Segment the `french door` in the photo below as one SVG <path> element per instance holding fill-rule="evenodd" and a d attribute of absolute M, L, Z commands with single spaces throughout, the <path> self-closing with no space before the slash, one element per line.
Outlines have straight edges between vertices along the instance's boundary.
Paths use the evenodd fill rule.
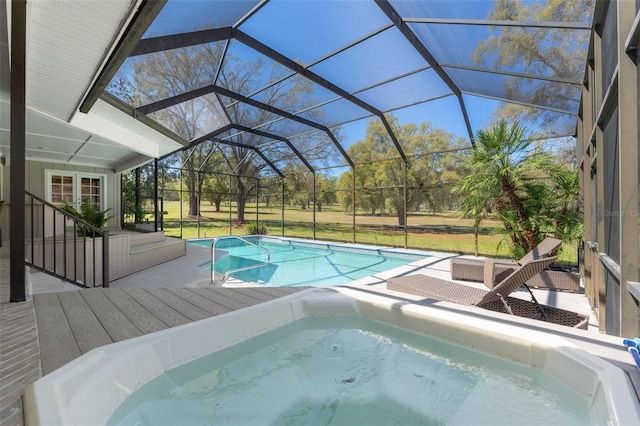
<path fill-rule="evenodd" d="M 87 202 L 98 207 L 102 210 L 106 209 L 105 190 L 106 175 L 80 172 L 74 172 L 55 170 L 46 170 L 46 199 L 52 203 L 58 205 L 66 202 L 78 210 L 83 202 Z"/>

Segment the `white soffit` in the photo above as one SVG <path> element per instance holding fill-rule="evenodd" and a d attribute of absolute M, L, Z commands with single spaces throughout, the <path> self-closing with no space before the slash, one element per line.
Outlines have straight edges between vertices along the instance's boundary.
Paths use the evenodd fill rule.
<path fill-rule="evenodd" d="M 119 34 L 130 14 L 135 1 L 129 0 L 89 1 L 85 0 L 32 0 L 28 2 L 26 100 L 28 106 L 60 119 L 67 121 L 72 116 Z"/>
<path fill-rule="evenodd" d="M 149 157 L 159 157 L 174 151 L 182 147 L 179 143 L 144 124 L 104 101 L 99 99 L 88 114 L 76 113 L 70 122 L 70 124 L 100 137 L 117 143 L 129 149 Z"/>

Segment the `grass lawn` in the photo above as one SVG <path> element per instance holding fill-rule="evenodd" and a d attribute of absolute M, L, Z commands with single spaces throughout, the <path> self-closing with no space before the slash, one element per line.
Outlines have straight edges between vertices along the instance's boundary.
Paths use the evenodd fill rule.
<path fill-rule="evenodd" d="M 424 212 L 413 212 L 408 218 L 407 247 L 412 248 L 466 254 L 474 254 L 473 220 L 458 218 L 455 213 L 447 211 L 436 214 Z M 244 227 L 235 225 L 235 205 L 231 205 L 231 215 L 228 205 L 221 205 L 221 212 L 216 212 L 214 206 L 202 205 L 200 220 L 187 217 L 188 207 L 185 203 L 182 208 L 183 222 L 180 230 L 180 202 L 164 201 L 164 230 L 167 235 L 185 238 L 203 238 L 227 235 L 245 235 Z M 269 235 L 290 237 L 313 238 L 313 211 L 286 206 L 284 212 L 284 234 L 282 224 L 282 207 L 266 207 L 261 204 L 256 212 L 256 204 L 247 204 L 245 211 L 245 222 L 250 223 L 258 221 L 267 226 Z M 399 247 L 405 247 L 405 231 L 399 227 L 397 217 L 391 216 L 358 214 L 355 221 L 355 242 L 360 243 Z M 346 242 L 353 242 L 353 219 L 351 214 L 344 213 L 339 205 L 323 206 L 322 211 L 315 213 L 316 225 L 315 237 L 322 240 Z M 479 238 L 479 254 L 483 256 L 500 257 L 509 257 L 509 253 L 500 242 L 503 236 L 494 234 L 496 229 L 502 226 L 500 221 L 490 217 L 482 221 Z M 577 265 L 577 248 L 564 245 L 559 255 L 559 263 Z"/>

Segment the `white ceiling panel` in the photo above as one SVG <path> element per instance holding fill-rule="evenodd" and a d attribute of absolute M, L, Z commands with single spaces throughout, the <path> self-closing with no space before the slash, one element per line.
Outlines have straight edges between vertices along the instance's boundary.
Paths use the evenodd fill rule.
<path fill-rule="evenodd" d="M 63 120 L 68 121 L 74 113 L 91 82 L 111 48 L 115 38 L 127 19 L 135 2 L 130 0 L 86 1 L 63 0 L 59 1 L 33 0 L 28 3 L 27 44 L 27 89 L 26 93 L 27 105 Z"/>
<path fill-rule="evenodd" d="M 124 147 L 113 144 L 109 145 L 90 143 L 83 144 L 76 154 L 78 156 L 84 156 L 96 158 L 108 159 L 114 161 L 118 160 L 127 156 L 130 151 Z"/>
<path fill-rule="evenodd" d="M 26 159 L 30 161 L 40 161 L 60 163 L 66 163 L 70 156 L 67 154 L 53 153 L 27 149 L 26 152 Z"/>
<path fill-rule="evenodd" d="M 124 127 L 146 139 L 150 139 L 160 146 L 161 155 L 177 150 L 181 145 L 173 139 L 158 132 L 152 128 L 128 115 L 119 109 L 100 99 L 92 107 L 91 112 L 119 125 Z M 76 115 L 82 115 L 81 112 Z"/>
<path fill-rule="evenodd" d="M 27 110 L 26 120 L 27 132 L 31 134 L 50 135 L 59 138 L 81 141 L 81 142 L 86 141 L 89 137 L 91 133 L 70 126 L 66 123 L 38 113 L 32 110 Z"/>
<path fill-rule="evenodd" d="M 117 164 L 119 160 L 107 160 L 100 158 L 96 158 L 88 156 L 74 156 L 70 161 L 69 159 L 69 164 L 78 164 L 89 165 L 104 168 L 110 169 L 114 169 Z"/>
<path fill-rule="evenodd" d="M 28 149 L 67 154 L 68 156 L 73 154 L 78 149 L 79 149 L 83 142 L 57 138 L 52 138 L 48 136 L 36 135 L 27 134 L 25 147 Z"/>

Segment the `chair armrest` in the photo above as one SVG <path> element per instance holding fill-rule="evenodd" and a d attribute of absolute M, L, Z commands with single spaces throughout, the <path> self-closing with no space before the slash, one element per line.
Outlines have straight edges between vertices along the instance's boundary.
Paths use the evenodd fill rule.
<path fill-rule="evenodd" d="M 484 263 L 483 276 L 483 281 L 484 285 L 490 289 L 493 289 L 495 282 L 495 260 L 491 259 L 486 259 Z"/>

